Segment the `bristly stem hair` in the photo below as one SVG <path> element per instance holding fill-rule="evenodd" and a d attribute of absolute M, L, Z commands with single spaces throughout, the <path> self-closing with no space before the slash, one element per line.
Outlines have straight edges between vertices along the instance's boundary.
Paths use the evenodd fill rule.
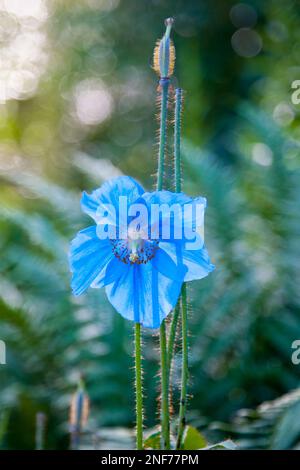
<path fill-rule="evenodd" d="M 176 445 L 176 449 L 181 449 L 182 445 L 182 441 L 184 430 L 186 423 L 186 414 L 187 396 L 188 374 L 188 336 L 187 313 L 187 301 L 186 284 L 184 283 L 182 287 L 181 294 L 181 323 L 182 345 L 182 360 L 181 383 L 181 392 L 180 399 L 179 418 L 178 431 Z"/>
<path fill-rule="evenodd" d="M 168 105 L 169 83 L 169 78 L 165 78 L 160 80 L 160 88 L 161 92 L 160 103 L 160 113 L 159 120 L 160 124 L 159 135 L 159 142 L 158 161 L 157 184 L 157 190 L 159 191 L 163 189 L 163 184 L 165 164 L 166 135 L 167 125 L 167 111 Z"/>
<path fill-rule="evenodd" d="M 165 155 L 167 127 L 167 120 L 168 100 L 170 76 L 172 75 L 174 69 L 175 55 L 174 47 L 170 39 L 170 34 L 173 22 L 173 18 L 168 18 L 165 22 L 166 26 L 166 30 L 162 39 L 158 42 L 154 52 L 154 68 L 160 78 L 159 83 L 159 89 L 161 94 L 160 101 L 160 110 L 159 123 L 160 121 L 159 136 L 158 166 L 157 179 L 157 190 L 159 191 L 163 189 L 165 162 Z M 169 378 L 167 348 L 166 325 L 164 320 L 160 327 L 160 349 L 161 371 L 161 431 L 162 445 L 163 449 L 170 449 L 170 429 L 169 406 Z"/>
<path fill-rule="evenodd" d="M 174 161 L 175 167 L 175 192 L 179 193 L 182 189 L 182 185 L 181 183 L 182 179 L 181 162 L 181 124 L 182 102 L 183 98 L 182 95 L 182 91 L 179 87 L 175 91 L 175 108 L 174 131 L 174 157 L 175 163 Z"/>
<path fill-rule="evenodd" d="M 167 353 L 166 330 L 165 319 L 160 326 L 160 348 L 161 370 L 161 434 L 163 449 L 170 450 L 170 430 L 169 407 L 169 377 L 168 368 Z"/>
<path fill-rule="evenodd" d="M 175 190 L 177 193 L 182 191 L 181 184 L 182 179 L 181 164 L 181 123 L 182 101 L 182 91 L 179 87 L 175 91 L 175 100 L 174 133 L 174 159 L 175 175 L 174 182 Z M 169 373 L 171 372 L 175 343 L 178 321 L 180 310 L 180 299 L 179 299 L 173 314 L 169 335 L 168 344 L 168 359 Z"/>
<path fill-rule="evenodd" d="M 179 299 L 173 313 L 172 321 L 171 321 L 169 334 L 167 348 L 168 361 L 168 365 L 169 381 L 171 375 L 173 358 L 174 354 L 176 336 L 177 334 L 177 330 L 178 320 L 180 312 L 180 299 Z"/>
<path fill-rule="evenodd" d="M 170 367 L 171 368 L 174 350 L 174 345 L 179 315 L 179 311 L 181 311 L 181 324 L 182 346 L 182 361 L 181 386 L 178 432 L 176 444 L 176 448 L 179 449 L 182 447 L 182 441 L 185 425 L 186 404 L 187 400 L 188 370 L 188 337 L 187 314 L 187 301 L 186 284 L 183 284 L 181 294 L 181 298 L 176 307 L 172 320 L 169 339 L 168 350 L 168 355 Z M 181 125 L 182 99 L 182 90 L 178 87 L 175 92 L 175 108 L 174 131 L 174 155 L 175 177 L 175 190 L 177 193 L 182 191 L 181 151 Z"/>
<path fill-rule="evenodd" d="M 143 450 L 143 403 L 142 380 L 142 368 L 141 335 L 141 323 L 135 323 L 135 381 L 136 403 L 136 450 Z"/>
<path fill-rule="evenodd" d="M 160 347 L 161 369 L 161 432 L 163 447 L 163 449 L 170 449 L 170 434 L 169 411 L 169 379 L 167 355 L 166 328 L 165 319 L 160 326 Z M 165 161 L 166 134 L 167 126 L 167 113 L 168 101 L 169 79 L 165 78 L 160 80 L 161 96 L 160 122 L 159 145 L 158 163 L 157 186 L 158 191 L 162 190 L 163 186 L 164 169 Z"/>

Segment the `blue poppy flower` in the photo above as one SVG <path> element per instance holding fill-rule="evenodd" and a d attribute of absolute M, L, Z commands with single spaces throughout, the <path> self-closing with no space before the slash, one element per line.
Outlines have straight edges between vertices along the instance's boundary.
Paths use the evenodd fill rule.
<path fill-rule="evenodd" d="M 109 301 L 120 314 L 127 319 L 141 323 L 144 327 L 158 328 L 164 319 L 176 305 L 183 282 L 203 278 L 214 269 L 204 246 L 202 231 L 206 201 L 203 197 L 193 199 L 182 193 L 174 193 L 167 191 L 159 191 L 148 193 L 131 177 L 123 176 L 104 183 L 102 187 L 94 191 L 90 195 L 84 192 L 81 201 L 82 210 L 94 219 L 96 224 L 80 231 L 71 243 L 70 258 L 70 267 L 73 274 L 71 284 L 74 295 L 81 295 L 89 287 L 96 288 L 105 287 Z M 159 212 L 159 217 L 152 217 L 152 208 Z M 141 213 L 147 213 L 147 217 L 141 217 Z M 195 211 L 196 206 L 201 210 Z"/>

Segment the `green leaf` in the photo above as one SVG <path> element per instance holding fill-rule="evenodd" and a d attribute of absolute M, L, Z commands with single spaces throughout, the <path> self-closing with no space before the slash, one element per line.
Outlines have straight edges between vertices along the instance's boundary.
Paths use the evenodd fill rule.
<path fill-rule="evenodd" d="M 237 449 L 237 445 L 232 441 L 229 439 L 212 445 L 207 446 L 201 449 L 202 450 L 235 450 Z"/>
<path fill-rule="evenodd" d="M 195 428 L 191 426 L 187 426 L 185 429 L 183 440 L 183 449 L 186 450 L 195 450 L 203 448 L 207 446 L 207 442 L 204 436 Z"/>
<path fill-rule="evenodd" d="M 300 431 L 300 420 L 295 418 L 300 417 L 300 402 L 299 402 L 292 406 L 285 411 L 275 425 L 273 434 L 271 440 L 271 448 L 275 450 L 281 450 L 288 449 L 292 448 L 299 439 Z"/>
<path fill-rule="evenodd" d="M 156 432 L 152 434 L 144 441 L 144 449 L 147 449 L 160 450 L 161 439 L 160 432 Z"/>

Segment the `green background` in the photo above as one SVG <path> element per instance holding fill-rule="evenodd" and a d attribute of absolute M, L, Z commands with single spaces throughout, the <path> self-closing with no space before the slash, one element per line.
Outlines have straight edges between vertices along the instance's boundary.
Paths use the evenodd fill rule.
<path fill-rule="evenodd" d="M 181 86 L 185 91 L 183 129 L 184 190 L 189 194 L 207 196 L 206 243 L 217 270 L 206 279 L 189 284 L 190 382 L 189 422 L 201 428 L 210 439 L 229 436 L 239 440 L 241 447 L 289 448 L 297 445 L 300 437 L 300 406 L 284 417 L 271 410 L 264 422 L 257 410 L 244 422 L 237 410 L 256 407 L 265 400 L 273 400 L 299 387 L 300 367 L 291 363 L 292 342 L 300 337 L 299 296 L 299 223 L 300 106 L 291 102 L 293 80 L 300 79 L 300 8 L 294 0 L 247 1 L 243 4 L 218 0 L 68 0 L 0 2 L 0 338 L 6 342 L 8 364 L 0 366 L 0 444 L 4 449 L 35 448 L 35 414 L 41 411 L 47 414 L 46 448 L 67 448 L 69 403 L 80 373 L 84 374 L 91 405 L 88 432 L 107 427 L 134 427 L 133 362 L 133 326 L 114 312 L 102 291 L 92 290 L 76 300 L 71 296 L 67 257 L 69 240 L 91 221 L 80 212 L 80 191 L 96 189 L 106 179 L 122 173 L 136 177 L 147 189 L 154 188 L 157 146 L 156 98 L 157 78 L 151 67 L 154 42 L 164 34 L 164 17 L 175 16 L 173 36 L 177 57 L 172 87 Z M 144 331 L 144 364 L 146 423 L 150 428 L 158 422 L 158 339 L 155 332 Z M 174 407 L 176 415 L 180 372 L 180 353 L 178 349 L 172 375 Z M 166 185 L 172 190 L 172 145 L 168 149 Z"/>

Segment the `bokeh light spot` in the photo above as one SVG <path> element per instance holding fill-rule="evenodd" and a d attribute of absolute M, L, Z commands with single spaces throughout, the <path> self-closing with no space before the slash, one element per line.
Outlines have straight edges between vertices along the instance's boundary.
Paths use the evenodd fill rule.
<path fill-rule="evenodd" d="M 259 54 L 262 48 L 262 40 L 259 34 L 255 31 L 249 28 L 241 28 L 236 31 L 233 35 L 231 39 L 231 43 L 234 50 L 239 56 L 249 58 L 253 57 Z"/>
<path fill-rule="evenodd" d="M 267 144 L 261 143 L 260 142 L 254 144 L 252 150 L 252 157 L 253 161 L 263 166 L 269 166 L 272 164 L 273 158 L 273 153 L 269 146 L 265 145 Z"/>
<path fill-rule="evenodd" d="M 113 107 L 113 100 L 111 95 L 103 83 L 97 80 L 91 80 L 87 79 L 78 84 L 75 91 L 75 102 L 76 116 L 81 123 L 87 125 L 95 125 L 99 124 L 105 120 L 111 115 Z"/>
<path fill-rule="evenodd" d="M 273 113 L 273 117 L 277 124 L 281 126 L 288 126 L 294 119 L 295 114 L 292 108 L 289 104 L 285 102 L 280 102 L 274 109 Z"/>
<path fill-rule="evenodd" d="M 19 18 L 31 17 L 35 18 L 40 21 L 44 21 L 47 17 L 47 11 L 46 6 L 44 0 L 1 0 L 0 7 L 2 3 L 2 9 L 5 9 L 8 13 L 13 15 Z"/>
<path fill-rule="evenodd" d="M 238 3 L 231 8 L 230 13 L 230 17 L 232 24 L 238 28 L 249 27 L 247 28 L 252 27 L 256 24 L 257 20 L 257 14 L 254 8 L 250 5 L 243 3 Z"/>

